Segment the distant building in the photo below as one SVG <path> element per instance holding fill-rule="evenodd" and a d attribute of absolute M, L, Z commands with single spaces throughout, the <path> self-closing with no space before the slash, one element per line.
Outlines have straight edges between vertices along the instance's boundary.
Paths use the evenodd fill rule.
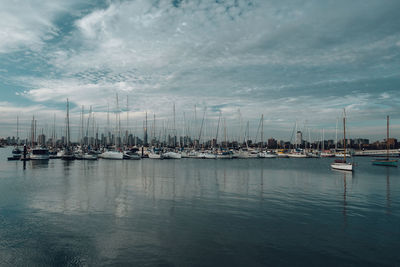
<path fill-rule="evenodd" d="M 277 140 L 273 139 L 275 138 L 270 138 L 269 140 L 268 138 L 267 144 L 268 148 L 274 149 L 277 148 Z"/>
<path fill-rule="evenodd" d="M 38 137 L 38 144 L 41 146 L 45 146 L 46 144 L 46 136 L 44 134 L 40 134 Z"/>
<path fill-rule="evenodd" d="M 389 138 L 388 141 L 389 145 L 391 149 L 395 149 L 398 148 L 398 142 L 396 138 Z"/>

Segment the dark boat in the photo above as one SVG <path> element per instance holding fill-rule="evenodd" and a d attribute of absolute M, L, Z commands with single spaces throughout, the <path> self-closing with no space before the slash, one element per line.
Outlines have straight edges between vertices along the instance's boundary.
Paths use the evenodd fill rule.
<path fill-rule="evenodd" d="M 9 162 L 10 161 L 15 160 L 20 160 L 20 159 L 22 155 L 22 151 L 17 147 L 15 147 L 12 152 L 12 157 L 8 157 Z"/>

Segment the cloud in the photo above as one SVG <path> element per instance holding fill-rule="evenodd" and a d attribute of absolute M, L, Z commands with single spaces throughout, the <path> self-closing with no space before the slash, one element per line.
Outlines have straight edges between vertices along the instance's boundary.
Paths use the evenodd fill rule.
<path fill-rule="evenodd" d="M 28 49 L 37 51 L 43 47 L 47 41 L 59 35 L 60 33 L 57 27 L 54 23 L 56 16 L 66 11 L 71 2 L 67 4 L 65 1 L 21 1 L 15 0 L 13 1 L 7 1 L 7 3 L 2 3 L 2 7 L 0 10 L 0 17 L 2 18 L 0 21 L 0 53 L 5 53 L 14 52 L 23 49 Z"/>
<path fill-rule="evenodd" d="M 2 80 L 25 87 L 18 94 L 34 104 L 61 103 L 68 97 L 73 104 L 73 112 L 79 112 L 79 105 L 92 106 L 104 115 L 108 103 L 115 107 L 115 92 L 122 98 L 129 94 L 132 102 L 132 109 L 141 119 L 145 111 L 156 112 L 161 119 L 171 117 L 172 102 L 180 113 L 192 111 L 194 106 L 209 107 L 208 118 L 217 118 L 220 110 L 234 123 L 240 108 L 244 118 L 255 125 L 263 112 L 273 127 L 279 128 L 281 133 L 290 128 L 296 119 L 306 120 L 316 128 L 334 124 L 343 107 L 347 107 L 349 115 L 358 120 L 375 119 L 385 112 L 400 116 L 398 95 L 400 55 L 398 45 L 400 34 L 398 27 L 400 20 L 395 11 L 400 7 L 398 1 L 388 1 L 383 4 L 379 1 L 329 2 L 312 1 L 300 2 L 282 1 L 278 3 L 266 1 L 179 1 L 108 1 L 101 5 L 91 4 L 83 6 L 76 3 L 48 2 L 22 5 L 21 11 L 13 12 L 16 4 L 7 5 L 2 28 L 8 33 L 30 32 L 24 41 L 14 37 L 0 44 L 0 53 L 32 49 L 39 50 L 29 55 L 21 54 L 17 64 L 8 57 L 0 64 L 6 64 L 8 73 L 0 73 Z M 23 65 L 24 60 L 34 65 Z M 25 18 L 21 12 L 30 14 Z"/>

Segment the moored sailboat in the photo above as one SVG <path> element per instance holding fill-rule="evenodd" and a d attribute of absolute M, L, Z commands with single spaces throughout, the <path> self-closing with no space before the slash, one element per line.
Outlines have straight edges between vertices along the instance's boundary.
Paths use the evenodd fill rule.
<path fill-rule="evenodd" d="M 62 153 L 61 158 L 63 160 L 73 160 L 75 159 L 75 155 L 70 143 L 70 133 L 69 114 L 69 101 L 67 98 L 67 107 L 66 126 L 66 146 Z"/>
<path fill-rule="evenodd" d="M 336 160 L 331 164 L 331 168 L 333 169 L 340 170 L 349 171 L 353 171 L 353 164 L 351 163 L 347 163 L 346 160 L 346 121 L 345 114 L 344 112 L 343 121 L 343 131 L 344 129 L 343 142 L 344 151 L 343 156 L 344 156 L 343 160 Z"/>
<path fill-rule="evenodd" d="M 389 116 L 387 116 L 387 130 L 386 147 L 387 151 L 386 154 L 386 158 L 384 159 L 376 159 L 372 161 L 373 166 L 374 165 L 387 166 L 397 167 L 397 163 L 398 163 L 397 159 L 390 159 L 389 156 L 390 145 L 389 140 Z"/>

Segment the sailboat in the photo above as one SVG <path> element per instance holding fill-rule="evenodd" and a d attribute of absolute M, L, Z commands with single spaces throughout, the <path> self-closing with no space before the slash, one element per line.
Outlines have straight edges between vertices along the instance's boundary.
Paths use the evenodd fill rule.
<path fill-rule="evenodd" d="M 386 166 L 390 166 L 397 167 L 397 164 L 398 160 L 396 159 L 389 159 L 389 151 L 390 147 L 389 140 L 389 116 L 387 116 L 387 131 L 386 146 L 386 150 L 387 150 L 385 159 L 376 159 L 372 161 L 372 164 L 375 165 Z"/>
<path fill-rule="evenodd" d="M 70 145 L 70 133 L 69 114 L 69 101 L 67 98 L 67 107 L 66 126 L 66 146 L 62 154 L 61 159 L 66 160 L 74 160 L 75 158 L 75 156 L 72 149 Z"/>
<path fill-rule="evenodd" d="M 347 163 L 346 160 L 346 118 L 345 113 L 344 111 L 343 122 L 343 126 L 344 134 L 343 138 L 344 150 L 343 156 L 344 156 L 343 160 L 336 160 L 331 164 L 331 168 L 333 169 L 340 170 L 349 171 L 353 171 L 353 164 L 351 163 Z"/>
<path fill-rule="evenodd" d="M 20 150 L 18 146 L 19 140 L 19 119 L 17 115 L 17 143 L 13 150 L 12 151 L 12 157 L 8 157 L 8 160 L 19 160 L 21 158 L 22 154 L 21 148 Z"/>
<path fill-rule="evenodd" d="M 114 139 L 115 150 L 105 151 L 101 154 L 99 156 L 100 158 L 105 159 L 120 160 L 124 159 L 124 153 L 120 151 L 121 135 L 121 131 L 120 114 L 119 105 L 118 94 L 116 94 L 116 107 L 117 109 L 115 113 L 116 117 L 116 125 Z"/>

